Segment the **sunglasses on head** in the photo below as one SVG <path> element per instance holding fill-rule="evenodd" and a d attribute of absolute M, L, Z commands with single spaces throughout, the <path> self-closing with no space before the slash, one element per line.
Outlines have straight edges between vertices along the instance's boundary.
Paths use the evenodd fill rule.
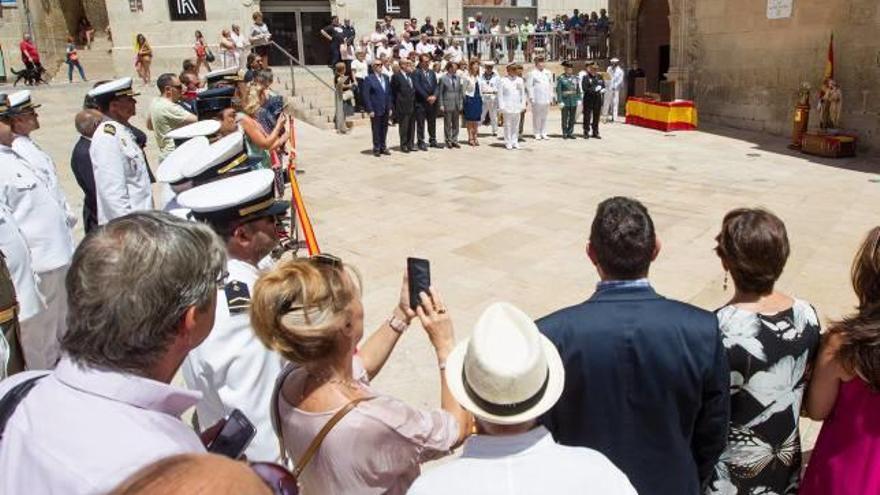
<path fill-rule="evenodd" d="M 313 262 L 322 265 L 330 266 L 334 268 L 340 268 L 343 264 L 342 259 L 338 257 L 331 254 L 324 253 L 321 253 L 310 256 L 308 259 Z"/>

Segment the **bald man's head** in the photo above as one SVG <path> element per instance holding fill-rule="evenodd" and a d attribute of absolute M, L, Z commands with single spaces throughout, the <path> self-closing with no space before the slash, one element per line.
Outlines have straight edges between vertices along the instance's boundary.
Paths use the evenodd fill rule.
<path fill-rule="evenodd" d="M 97 110 L 91 109 L 87 109 L 79 112 L 75 117 L 75 126 L 78 132 L 84 137 L 91 138 L 100 123 L 103 119 L 103 114 Z"/>

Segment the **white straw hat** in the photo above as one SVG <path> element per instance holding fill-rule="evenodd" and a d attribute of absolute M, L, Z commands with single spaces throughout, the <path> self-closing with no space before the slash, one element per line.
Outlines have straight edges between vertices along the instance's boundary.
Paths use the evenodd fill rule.
<path fill-rule="evenodd" d="M 560 356 L 552 343 L 542 335 L 530 317 L 509 303 L 499 302 L 491 305 L 484 311 L 475 327 L 471 338 L 459 343 L 447 359 L 446 377 L 452 394 L 462 406 L 479 418 L 495 424 L 507 425 L 525 422 L 536 418 L 551 408 L 561 396 L 564 384 L 564 370 Z"/>

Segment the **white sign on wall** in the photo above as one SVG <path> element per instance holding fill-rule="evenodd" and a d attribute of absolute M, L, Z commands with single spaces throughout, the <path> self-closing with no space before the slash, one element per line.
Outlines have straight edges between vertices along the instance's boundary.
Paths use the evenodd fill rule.
<path fill-rule="evenodd" d="M 767 0 L 767 19 L 778 19 L 791 17 L 793 6 L 793 0 Z"/>

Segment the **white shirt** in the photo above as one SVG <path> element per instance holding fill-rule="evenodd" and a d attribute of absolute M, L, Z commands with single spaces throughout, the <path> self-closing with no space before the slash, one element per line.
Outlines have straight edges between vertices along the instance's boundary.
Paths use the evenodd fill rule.
<path fill-rule="evenodd" d="M 56 200 L 65 212 L 67 216 L 66 219 L 69 227 L 74 227 L 77 222 L 77 218 L 71 209 L 67 200 L 61 188 L 57 174 L 57 169 L 52 158 L 39 147 L 33 140 L 26 136 L 17 135 L 13 142 L 11 148 L 26 160 L 31 165 L 35 172 L 43 175 L 44 181 L 53 193 Z"/>
<path fill-rule="evenodd" d="M 520 113 L 525 109 L 526 97 L 525 85 L 523 79 L 519 77 L 512 78 L 510 77 L 503 77 L 500 82 L 498 93 L 498 102 L 499 110 L 504 113 Z"/>
<path fill-rule="evenodd" d="M 161 458 L 183 453 L 201 453 L 205 451 L 198 436 L 180 419 L 180 415 L 199 400 L 200 394 L 132 374 L 78 366 L 65 355 L 52 373 L 41 379 L 20 404 L 8 422 L 0 449 L 0 494 L 102 494 L 108 492 L 137 470 Z M 0 382 L 0 396 L 22 381 L 45 372 L 23 372 Z"/>
<path fill-rule="evenodd" d="M 623 69 L 619 65 L 614 67 L 611 71 L 611 77 L 610 90 L 615 91 L 619 91 L 622 87 L 625 81 L 625 74 Z"/>
<path fill-rule="evenodd" d="M 376 50 L 376 58 L 380 60 L 383 56 L 387 58 L 391 58 L 393 54 L 392 48 L 385 46 L 380 46 Z"/>
<path fill-rule="evenodd" d="M 67 216 L 50 187 L 45 181 L 45 177 L 37 171 L 22 157 L 11 148 L 0 144 L 0 200 L 11 213 L 22 234 L 30 250 L 33 270 L 38 273 L 47 272 L 69 264 L 71 260 L 75 245 L 72 233 L 67 223 Z"/>
<path fill-rule="evenodd" d="M 356 79 L 365 79 L 369 74 L 368 70 L 369 66 L 366 60 L 362 61 L 356 59 L 351 62 L 351 68 L 353 75 Z"/>
<path fill-rule="evenodd" d="M 530 102 L 534 104 L 545 105 L 549 105 L 552 101 L 554 91 L 553 80 L 553 74 L 546 68 L 542 70 L 534 69 L 529 74 L 527 82 L 527 90 Z"/>
<path fill-rule="evenodd" d="M 260 461 L 276 461 L 280 455 L 278 443 L 270 420 L 270 404 L 275 382 L 283 367 L 282 358 L 264 346 L 251 329 L 248 311 L 249 302 L 232 304 L 234 309 L 230 309 L 229 299 L 240 296 L 250 297 L 253 292 L 253 286 L 260 274 L 257 268 L 243 261 L 230 258 L 227 264 L 229 276 L 226 288 L 218 291 L 214 326 L 209 335 L 198 347 L 190 352 L 182 367 L 183 376 L 188 388 L 201 392 L 203 398 L 197 405 L 199 424 L 204 430 L 229 414 L 234 409 L 240 409 L 256 427 L 258 433 L 246 451 L 249 460 Z"/>
<path fill-rule="evenodd" d="M 461 63 L 463 60 L 463 53 L 461 49 L 455 46 L 450 46 L 446 48 L 444 53 L 453 55 L 449 61 L 456 63 Z"/>
<path fill-rule="evenodd" d="M 133 134 L 123 124 L 110 120 L 106 120 L 99 125 L 92 138 L 90 153 L 95 178 L 98 224 L 103 225 L 113 219 L 132 212 L 153 209 L 152 191 L 146 162 L 143 152 L 137 144 Z"/>
<path fill-rule="evenodd" d="M 399 58 L 402 59 L 407 58 L 410 52 L 414 50 L 413 44 L 410 42 L 401 42 L 399 45 L 399 51 L 398 49 Z"/>
<path fill-rule="evenodd" d="M 493 72 L 487 80 L 485 73 L 481 73 L 479 77 L 480 89 L 481 96 L 484 101 L 493 100 L 496 98 L 498 90 L 500 86 L 501 79 L 497 73 Z"/>
<path fill-rule="evenodd" d="M 230 32 L 230 37 L 235 46 L 236 49 L 243 49 L 247 44 L 247 40 L 243 35 L 237 34 L 233 31 Z"/>
<path fill-rule="evenodd" d="M 542 426 L 522 434 L 506 436 L 475 435 L 467 439 L 464 445 L 462 456 L 458 459 L 425 471 L 410 488 L 408 495 L 445 495 L 449 494 L 466 495 L 530 495 L 534 494 L 573 495 L 636 495 L 635 491 L 625 474 L 616 467 L 601 453 L 587 448 L 562 446 L 555 443 L 549 432 Z"/>
<path fill-rule="evenodd" d="M 45 308 L 45 302 L 38 290 L 38 278 L 32 267 L 31 254 L 23 234 L 16 223 L 11 210 L 4 204 L 0 203 L 0 249 L 5 257 L 8 270 L 12 279 L 19 308 L 18 318 L 20 322 L 30 319 Z"/>
<path fill-rule="evenodd" d="M 433 54 L 436 48 L 433 44 L 429 43 L 423 43 L 420 41 L 416 46 L 416 52 L 421 55 L 422 54 Z"/>
<path fill-rule="evenodd" d="M 251 29 L 250 33 L 250 37 L 252 41 L 252 44 L 256 46 L 260 45 L 264 45 L 269 43 L 271 36 L 267 25 L 264 23 L 260 25 L 254 24 Z"/>

